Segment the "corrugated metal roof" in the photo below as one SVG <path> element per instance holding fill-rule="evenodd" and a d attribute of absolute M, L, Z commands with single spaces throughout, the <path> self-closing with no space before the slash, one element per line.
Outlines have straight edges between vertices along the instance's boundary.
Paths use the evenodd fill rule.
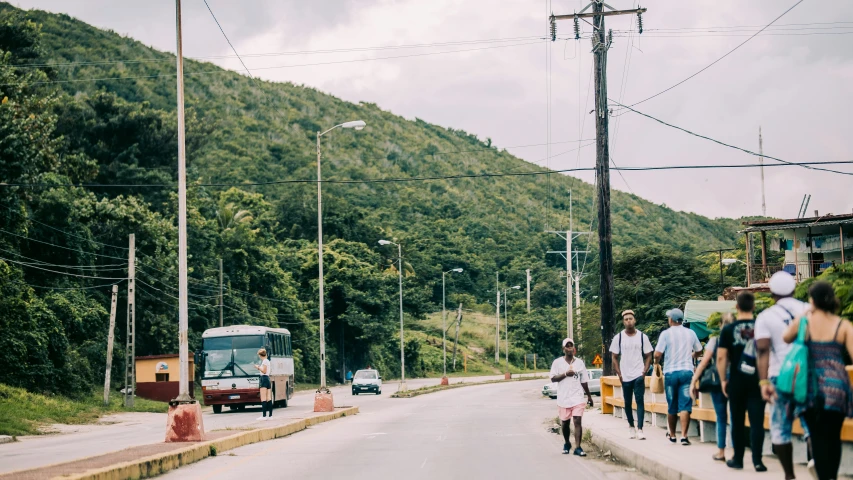
<path fill-rule="evenodd" d="M 849 224 L 853 224 L 853 215 L 846 215 L 844 216 L 839 216 L 811 219 L 802 219 L 762 222 L 746 222 L 743 224 L 749 226 L 738 233 L 746 233 L 766 231 L 789 230 L 803 228 L 826 226 Z"/>

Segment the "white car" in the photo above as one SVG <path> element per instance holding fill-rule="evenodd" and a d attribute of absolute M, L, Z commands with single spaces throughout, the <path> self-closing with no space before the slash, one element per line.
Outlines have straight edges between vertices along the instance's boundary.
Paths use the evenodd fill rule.
<path fill-rule="evenodd" d="M 371 369 L 367 370 L 358 370 L 353 377 L 352 382 L 352 394 L 357 395 L 362 392 L 372 392 L 378 395 L 381 395 L 381 385 L 382 387 L 381 377 L 376 370 Z"/>
<path fill-rule="evenodd" d="M 557 399 L 557 388 L 558 388 L 556 383 L 551 383 L 545 385 L 542 390 L 543 396 L 548 396 L 552 399 Z"/>
<path fill-rule="evenodd" d="M 600 396 L 601 392 L 600 380 L 603 374 L 603 369 L 588 369 L 589 375 L 588 387 L 591 394 Z M 542 390 L 542 396 L 548 396 L 553 399 L 557 398 L 557 383 L 551 383 L 544 386 Z"/>

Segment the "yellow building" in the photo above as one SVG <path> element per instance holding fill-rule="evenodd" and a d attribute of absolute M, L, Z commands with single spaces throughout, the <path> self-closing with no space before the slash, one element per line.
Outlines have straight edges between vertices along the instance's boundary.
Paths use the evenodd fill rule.
<path fill-rule="evenodd" d="M 177 397 L 179 392 L 179 355 L 175 354 L 143 356 L 135 357 L 136 369 L 136 396 L 157 401 L 167 402 Z M 189 363 L 188 367 L 189 389 L 190 395 L 194 397 L 194 357 L 192 351 L 188 355 Z"/>

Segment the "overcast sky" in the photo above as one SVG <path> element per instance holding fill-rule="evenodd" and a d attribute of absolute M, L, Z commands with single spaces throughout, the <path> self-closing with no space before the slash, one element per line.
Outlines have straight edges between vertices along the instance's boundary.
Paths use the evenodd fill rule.
<path fill-rule="evenodd" d="M 254 74 L 265 79 L 310 85 L 351 102 L 368 101 L 397 114 L 467 131 L 503 147 L 545 143 L 551 103 L 551 142 L 594 138 L 593 99 L 588 95 L 592 59 L 589 40 L 536 41 L 547 32 L 547 12 L 572 13 L 587 4 L 576 0 L 454 0 L 207 0 L 229 37 Z M 853 1 L 805 1 L 777 22 L 771 35 L 760 35 L 700 75 L 636 109 L 701 134 L 758 152 L 758 129 L 762 127 L 765 153 L 789 161 L 853 161 Z M 716 60 L 793 5 L 797 0 L 755 0 L 748 2 L 701 0 L 683 2 L 648 0 L 642 37 L 617 31 L 609 55 L 609 96 L 629 105 L 673 85 Z M 612 173 L 613 187 L 677 209 L 712 216 L 736 217 L 761 214 L 761 190 L 759 169 L 637 172 Z M 630 112 L 611 121 L 611 153 L 618 166 L 756 163 L 755 157 L 691 136 Z M 174 0 L 14 0 L 17 6 L 66 13 L 101 28 L 111 29 L 159 49 L 174 52 Z M 811 171 L 798 167 L 765 168 L 767 215 L 786 218 L 795 217 L 805 192 L 812 195 L 809 213 L 850 213 L 853 208 L 853 176 Z M 189 57 L 231 56 L 231 50 L 201 0 L 184 0 L 184 53 Z M 545 146 L 509 149 L 522 159 L 559 169 L 595 165 L 594 146 L 556 156 L 577 146 L 572 143 L 552 144 L 549 162 Z M 445 43 L 453 45 L 251 57 L 256 54 Z M 636 16 L 608 17 L 606 27 L 625 32 L 636 29 Z M 295 65 L 400 56 L 407 58 L 307 66 Z M 242 70 L 235 58 L 212 60 L 226 68 Z M 571 36 L 572 23 L 559 22 L 557 35 Z M 550 103 L 546 90 L 548 55 L 552 59 Z M 614 8 L 634 8 L 632 0 L 612 0 Z M 828 167 L 853 173 L 853 164 Z M 465 52 L 421 55 L 457 50 Z M 591 182 L 591 173 L 580 177 Z"/>

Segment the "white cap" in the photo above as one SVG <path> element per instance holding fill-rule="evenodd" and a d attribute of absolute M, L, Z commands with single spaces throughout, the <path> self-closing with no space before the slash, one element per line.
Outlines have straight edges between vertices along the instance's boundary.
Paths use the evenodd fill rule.
<path fill-rule="evenodd" d="M 793 276 L 784 271 L 779 271 L 773 274 L 769 282 L 769 286 L 772 293 L 779 296 L 790 296 L 794 291 L 796 287 L 796 282 Z"/>
<path fill-rule="evenodd" d="M 565 338 L 562 343 L 563 348 L 564 347 L 568 344 L 566 343 L 572 343 L 573 346 L 574 344 L 574 342 L 572 338 Z"/>

